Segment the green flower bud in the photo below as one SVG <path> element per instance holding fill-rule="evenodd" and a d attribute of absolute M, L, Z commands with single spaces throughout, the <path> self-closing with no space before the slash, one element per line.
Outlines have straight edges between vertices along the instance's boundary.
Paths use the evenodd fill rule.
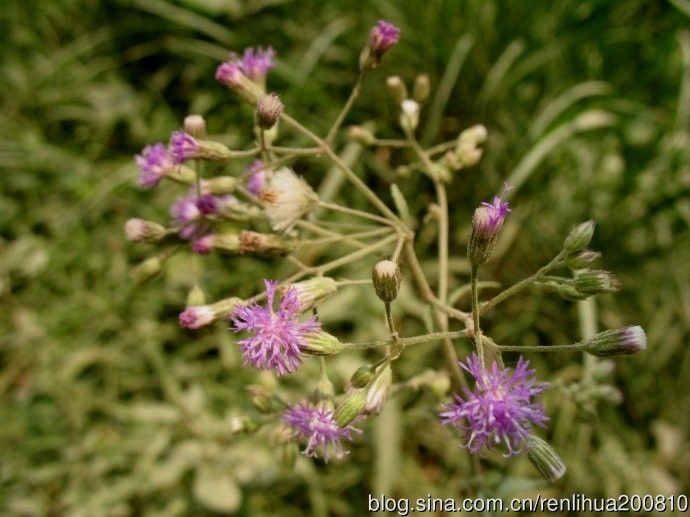
<path fill-rule="evenodd" d="M 528 458 L 539 473 L 546 479 L 552 482 L 556 481 L 562 477 L 566 471 L 566 467 L 563 461 L 553 448 L 545 441 L 531 434 L 526 440 L 526 447 Z"/>
<path fill-rule="evenodd" d="M 377 296 L 384 302 L 389 303 L 393 301 L 397 298 L 401 283 L 401 276 L 399 266 L 396 262 L 389 260 L 381 260 L 373 267 L 372 277 L 373 283 Z"/>
<path fill-rule="evenodd" d="M 206 135 L 206 124 L 205 120 L 202 115 L 195 114 L 191 114 L 184 118 L 183 127 L 184 131 L 193 137 L 198 138 L 204 138 Z"/>
<path fill-rule="evenodd" d="M 251 385 L 246 388 L 252 404 L 260 413 L 267 414 L 273 412 L 273 404 L 271 395 L 267 389 L 259 385 Z"/>
<path fill-rule="evenodd" d="M 408 95 L 407 89 L 404 83 L 399 76 L 392 76 L 387 78 L 386 83 L 387 87 L 392 98 L 396 105 L 401 105 L 404 100 L 407 99 Z"/>
<path fill-rule="evenodd" d="M 139 242 L 154 243 L 163 239 L 167 233 L 165 227 L 155 222 L 137 218 L 133 218 L 128 220 L 125 225 L 125 235 L 127 240 L 134 242 Z"/>
<path fill-rule="evenodd" d="M 162 271 L 163 261 L 158 257 L 154 256 L 148 258 L 136 266 L 131 272 L 131 277 L 135 283 L 143 283 L 156 276 Z"/>
<path fill-rule="evenodd" d="M 584 250 L 577 254 L 571 256 L 566 259 L 566 265 L 571 269 L 575 270 L 582 269 L 586 268 L 590 266 L 597 260 L 601 257 L 601 253 L 599 252 L 588 250 Z"/>
<path fill-rule="evenodd" d="M 621 355 L 634 354 L 647 349 L 647 341 L 645 331 L 639 326 L 627 326 L 619 329 L 604 331 L 594 336 L 585 342 L 585 346 L 584 350 L 592 355 L 602 357 L 606 357 L 614 355 Z"/>
<path fill-rule="evenodd" d="M 234 192 L 239 183 L 239 179 L 232 176 L 219 176 L 206 180 L 202 180 L 200 185 L 202 194 L 209 194 L 218 196 Z"/>
<path fill-rule="evenodd" d="M 348 394 L 336 409 L 334 414 L 334 418 L 340 427 L 345 427 L 364 411 L 366 400 L 366 394 L 364 390 L 359 389 Z"/>
<path fill-rule="evenodd" d="M 618 291 L 620 284 L 616 277 L 610 272 L 603 270 L 585 270 L 578 273 L 572 281 L 573 287 L 580 293 L 588 295 L 592 295 L 604 293 L 613 293 Z"/>
<path fill-rule="evenodd" d="M 356 388 L 363 388 L 370 382 L 374 375 L 376 371 L 376 367 L 371 364 L 367 364 L 360 367 L 352 376 L 350 380 L 351 385 Z"/>
<path fill-rule="evenodd" d="M 375 135 L 368 129 L 362 126 L 356 126 L 350 126 L 348 129 L 348 136 L 353 140 L 361 144 L 366 146 L 370 146 L 374 144 L 376 140 Z"/>
<path fill-rule="evenodd" d="M 392 382 L 392 371 L 390 365 L 386 365 L 383 370 L 378 375 L 376 379 L 367 391 L 364 409 L 367 413 L 378 413 L 381 409 L 388 398 L 388 396 Z"/>
<path fill-rule="evenodd" d="M 594 232 L 595 226 L 595 221 L 589 220 L 575 227 L 565 239 L 563 250 L 569 254 L 574 254 L 586 249 L 590 242 Z"/>
<path fill-rule="evenodd" d="M 300 303 L 300 311 L 306 311 L 311 309 L 331 296 L 337 291 L 337 283 L 333 278 L 325 277 L 315 277 L 308 280 L 287 285 L 280 290 L 284 295 L 287 290 L 291 288 L 295 290 L 298 299 Z"/>
<path fill-rule="evenodd" d="M 205 295 L 203 291 L 196 283 L 189 292 L 187 298 L 187 307 L 194 306 L 201 306 L 205 305 L 206 300 L 205 299 Z"/>
<path fill-rule="evenodd" d="M 580 292 L 569 283 L 564 283 L 553 281 L 546 282 L 539 282 L 535 284 L 545 291 L 557 294 L 567 300 L 573 301 L 582 300 L 588 298 L 588 295 Z"/>
<path fill-rule="evenodd" d="M 430 83 L 429 78 L 427 74 L 419 74 L 415 79 L 413 91 L 413 99 L 420 104 L 425 102 L 428 98 L 430 93 Z"/>
<path fill-rule="evenodd" d="M 294 241 L 280 235 L 272 234 L 265 234 L 252 231 L 242 230 L 239 235 L 239 253 L 243 255 L 246 254 L 253 254 L 265 256 L 279 256 L 286 255 L 294 249 Z"/>
<path fill-rule="evenodd" d="M 334 336 L 322 330 L 317 332 L 309 334 L 305 337 L 306 345 L 302 349 L 303 352 L 312 355 L 320 356 L 336 354 L 342 350 L 342 343 Z"/>

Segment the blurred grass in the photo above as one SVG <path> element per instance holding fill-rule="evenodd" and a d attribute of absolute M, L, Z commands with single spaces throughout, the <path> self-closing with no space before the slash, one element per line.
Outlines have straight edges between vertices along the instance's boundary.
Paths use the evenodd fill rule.
<path fill-rule="evenodd" d="M 402 26 L 403 39 L 368 83 L 348 122 L 376 119 L 380 136 L 397 136 L 395 110 L 382 87 L 386 75 L 397 74 L 410 82 L 419 71 L 428 73 L 436 90 L 420 131 L 427 143 L 452 138 L 464 127 L 482 121 L 491 133 L 483 162 L 456 179 L 451 194 L 454 257 L 463 257 L 472 207 L 498 190 L 507 177 L 520 185 L 511 198 L 514 208 L 498 257 L 485 275 L 508 285 L 533 271 L 551 257 L 572 224 L 592 217 L 598 221 L 593 247 L 604 252 L 603 265 L 622 277 L 623 291 L 598 300 L 600 328 L 639 323 L 648 331 L 650 350 L 642 356 L 618 361 L 610 382 L 623 391 L 622 405 L 588 404 L 557 388 L 546 399 L 553 422 L 550 438 L 569 463 L 565 482 L 549 489 L 536 482 L 527 462 L 489 458 L 499 469 L 486 483 L 498 495 L 527 494 L 537 486 L 553 494 L 687 493 L 690 487 L 689 422 L 690 337 L 690 43 L 687 2 L 586 0 L 536 6 L 523 2 L 429 0 L 402 2 L 233 1 L 67 0 L 52 2 L 5 0 L 0 17 L 0 170 L 0 329 L 0 420 L 0 507 L 6 515 L 200 515 L 215 509 L 236 508 L 244 515 L 294 515 L 309 507 L 315 514 L 360 515 L 372 486 L 391 486 L 395 495 L 455 497 L 465 489 L 466 460 L 451 433 L 436 424 L 437 397 L 429 391 L 400 395 L 400 412 L 382 420 L 402 425 L 398 475 L 375 466 L 377 420 L 372 419 L 347 463 L 325 466 L 299 461 L 294 472 L 280 465 L 269 436 L 232 436 L 232 416 L 254 414 L 242 387 L 257 380 L 254 372 L 244 370 L 225 326 L 192 335 L 177 329 L 176 318 L 190 284 L 187 259 L 174 261 L 163 280 L 136 289 L 128 280 L 128 267 L 145 255 L 122 240 L 122 225 L 129 216 L 164 218 L 173 189 L 143 194 L 134 187 L 131 156 L 149 142 L 166 138 L 188 112 L 205 113 L 211 133 L 224 133 L 239 146 L 251 140 L 251 113 L 214 82 L 213 69 L 229 50 L 268 43 L 279 50 L 279 65 L 269 80 L 294 115 L 322 133 L 328 128 L 355 78 L 358 52 L 376 18 L 385 17 Z M 534 293 L 507 303 L 487 319 L 488 330 L 500 343 L 567 343 L 579 337 L 575 305 Z M 350 290 L 322 310 L 325 322 L 349 340 L 369 339 L 382 333 L 376 300 Z M 213 259 L 204 270 L 203 286 L 210 299 L 230 294 L 249 295 L 264 276 L 275 276 L 275 264 Z M 393 166 L 406 156 L 364 152 L 358 170 L 379 190 L 387 193 Z M 579 356 L 534 357 L 542 378 L 565 382 L 580 375 Z M 433 193 L 424 179 L 414 176 L 400 183 L 413 213 L 422 215 Z M 407 379 L 440 362 L 421 347 L 398 366 L 397 379 Z M 280 384 L 293 400 L 311 384 L 317 368 L 309 363 L 303 373 Z M 341 387 L 358 363 L 354 357 L 342 357 L 332 363 L 332 374 Z M 434 258 L 434 229 L 420 233 L 420 249 L 427 260 Z M 421 318 L 405 318 L 403 333 L 419 333 L 423 317 L 409 300 L 407 310 Z M 306 161 L 300 167 L 315 185 L 323 172 L 321 163 Z M 468 274 L 460 259 L 451 289 L 465 283 Z M 357 207 L 363 202 L 344 188 L 341 200 Z M 351 276 L 365 276 L 369 264 L 362 264 Z"/>

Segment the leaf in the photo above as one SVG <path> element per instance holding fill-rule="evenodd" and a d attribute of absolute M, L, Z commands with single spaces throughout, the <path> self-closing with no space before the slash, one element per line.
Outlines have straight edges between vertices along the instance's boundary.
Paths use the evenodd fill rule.
<path fill-rule="evenodd" d="M 213 465 L 202 465 L 197 470 L 193 488 L 193 492 L 198 501 L 207 508 L 214 511 L 225 513 L 231 513 L 236 511 L 239 507 L 241 503 L 242 493 L 239 487 L 233 478 L 227 471 Z"/>

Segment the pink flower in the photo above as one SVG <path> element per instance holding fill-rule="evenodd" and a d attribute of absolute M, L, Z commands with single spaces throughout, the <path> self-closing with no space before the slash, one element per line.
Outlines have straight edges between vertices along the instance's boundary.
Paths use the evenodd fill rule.
<path fill-rule="evenodd" d="M 150 188 L 157 186 L 169 170 L 174 167 L 173 158 L 163 143 L 155 143 L 144 148 L 141 153 L 134 158 L 139 170 L 138 182 L 141 187 Z"/>
<path fill-rule="evenodd" d="M 379 59 L 388 49 L 397 44 L 399 40 L 400 30 L 398 27 L 391 23 L 384 20 L 379 20 L 376 26 L 371 30 L 369 44 L 372 52 Z"/>

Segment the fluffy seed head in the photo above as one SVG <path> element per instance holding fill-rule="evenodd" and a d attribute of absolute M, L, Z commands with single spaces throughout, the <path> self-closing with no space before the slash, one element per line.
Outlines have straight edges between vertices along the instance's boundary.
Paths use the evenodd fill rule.
<path fill-rule="evenodd" d="M 306 182 L 287 167 L 283 167 L 274 173 L 268 181 L 266 186 L 261 195 L 265 212 L 274 231 L 283 232 L 292 228 L 296 222 L 314 209 L 318 203 L 318 196 Z"/>

